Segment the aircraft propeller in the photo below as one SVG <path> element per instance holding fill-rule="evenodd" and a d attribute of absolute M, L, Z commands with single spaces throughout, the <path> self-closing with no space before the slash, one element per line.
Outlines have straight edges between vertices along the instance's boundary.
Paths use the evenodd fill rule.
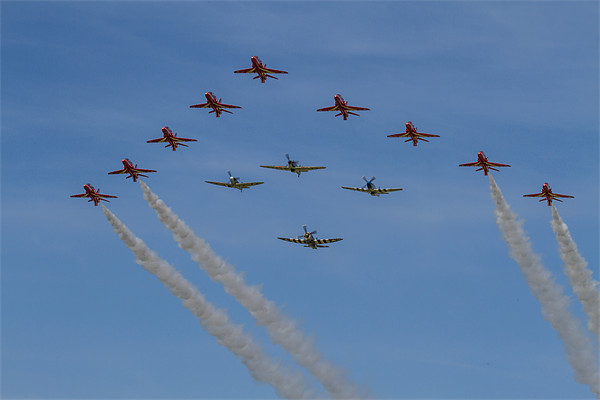
<path fill-rule="evenodd" d="M 297 161 L 293 160 L 290 159 L 289 154 L 285 154 L 286 158 L 287 158 L 288 162 L 294 165 L 298 164 L 297 163 Z"/>
<path fill-rule="evenodd" d="M 240 178 L 238 177 L 233 177 L 231 173 L 231 171 L 227 170 L 229 171 L 227 171 L 230 178 L 230 179 L 233 178 L 233 180 L 237 181 L 235 182 L 239 181 Z"/>
<path fill-rule="evenodd" d="M 307 230 L 307 226 L 306 225 L 302 225 L 303 229 L 304 229 L 305 233 L 309 233 Z M 312 235 L 313 235 L 317 233 L 317 231 L 315 230 L 311 232 L 310 233 Z"/>
<path fill-rule="evenodd" d="M 362 176 L 362 179 L 365 180 L 366 184 L 366 185 L 363 186 L 363 188 L 371 185 L 372 183 L 376 178 L 377 177 L 372 177 L 372 179 L 371 180 L 367 180 L 365 176 Z"/>

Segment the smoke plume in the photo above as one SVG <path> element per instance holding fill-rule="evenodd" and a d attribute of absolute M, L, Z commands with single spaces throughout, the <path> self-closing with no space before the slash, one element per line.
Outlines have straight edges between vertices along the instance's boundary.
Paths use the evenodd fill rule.
<path fill-rule="evenodd" d="M 169 264 L 148 248 L 144 242 L 133 234 L 118 218 L 102 205 L 104 214 L 126 246 L 134 253 L 137 263 L 153 274 L 176 296 L 181 299 L 183 306 L 187 308 L 199 319 L 202 326 L 208 333 L 217 338 L 218 342 L 236 355 L 249 370 L 254 379 L 272 385 L 275 389 L 278 396 L 292 399 L 301 398 L 314 398 L 315 394 L 305 381 L 303 375 L 290 373 L 282 365 L 270 360 L 248 334 L 244 333 L 241 326 L 231 323 L 226 313 L 217 309 L 205 299 L 203 295 Z"/>
<path fill-rule="evenodd" d="M 543 317 L 557 332 L 562 340 L 568 361 L 574 370 L 576 382 L 589 385 L 591 390 L 596 396 L 600 396 L 600 378 L 598 374 L 598 368 L 592 347 L 589 339 L 578 320 L 568 310 L 569 300 L 563 293 L 562 288 L 555 283 L 551 274 L 541 263 L 540 258 L 533 252 L 529 240 L 522 227 L 522 223 L 517 220 L 517 216 L 510 208 L 493 178 L 489 175 L 491 194 L 496 206 L 496 215 L 497 223 L 510 250 L 510 255 L 518 264 L 532 292 L 541 304 Z"/>
<path fill-rule="evenodd" d="M 248 286 L 243 277 L 235 268 L 218 257 L 204 240 L 196 236 L 192 230 L 168 207 L 150 189 L 144 182 L 140 181 L 144 198 L 157 214 L 160 220 L 171 232 L 174 238 L 181 248 L 187 251 L 195 262 L 207 272 L 211 279 L 222 283 L 226 291 L 230 294 L 249 311 L 258 325 L 265 326 L 272 341 L 280 345 L 293 356 L 294 360 L 307 369 L 319 381 L 332 398 L 356 398 L 360 396 L 360 390 L 355 384 L 348 381 L 340 370 L 325 360 L 320 352 L 316 349 L 312 340 L 299 330 L 296 321 L 284 316 L 273 302 L 266 299 L 257 286 Z"/>
<path fill-rule="evenodd" d="M 553 219 L 551 223 L 559 245 L 560 256 L 564 263 L 564 270 L 569 279 L 574 292 L 582 304 L 584 310 L 589 318 L 588 327 L 595 335 L 600 335 L 600 293 L 597 288 L 599 283 L 592 278 L 592 271 L 588 269 L 588 263 L 580 254 L 576 245 L 570 234 L 567 226 L 561 218 L 554 204 L 552 210 Z"/>

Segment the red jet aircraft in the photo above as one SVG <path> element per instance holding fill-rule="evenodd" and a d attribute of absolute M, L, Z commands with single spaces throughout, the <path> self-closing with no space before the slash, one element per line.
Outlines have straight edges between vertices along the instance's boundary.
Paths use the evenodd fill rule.
<path fill-rule="evenodd" d="M 69 197 L 73 197 L 80 198 L 89 197 L 88 203 L 93 201 L 96 207 L 100 201 L 104 201 L 108 202 L 110 201 L 103 198 L 117 198 L 117 196 L 109 195 L 105 194 L 101 194 L 98 189 L 96 190 L 90 183 L 83 185 L 84 189 L 85 189 L 85 193 L 72 195 Z"/>
<path fill-rule="evenodd" d="M 418 141 L 421 140 L 426 142 L 430 142 L 422 137 L 439 137 L 439 135 L 432 134 L 422 133 L 417 132 L 417 128 L 410 121 L 405 124 L 406 126 L 406 132 L 397 134 L 388 135 L 387 137 L 405 137 L 409 138 L 404 142 L 408 142 L 412 140 L 413 146 L 417 146 Z"/>
<path fill-rule="evenodd" d="M 549 187 L 548 183 L 544 183 L 542 187 L 542 191 L 540 193 L 523 195 L 523 197 L 541 197 L 540 202 L 547 200 L 549 206 L 551 206 L 553 200 L 561 202 L 563 201 L 558 198 L 574 198 L 574 196 L 553 193 L 551 188 Z"/>
<path fill-rule="evenodd" d="M 342 97 L 339 93 L 334 96 L 335 105 L 334 106 L 322 108 L 316 111 L 340 111 L 340 113 L 335 116 L 343 115 L 343 120 L 347 120 L 349 114 L 359 116 L 359 114 L 350 111 L 367 110 L 371 110 L 368 108 L 352 106 L 348 105 L 346 101 Z"/>
<path fill-rule="evenodd" d="M 475 166 L 480 167 L 476 171 L 484 170 L 484 175 L 488 175 L 488 170 L 500 171 L 494 167 L 511 167 L 507 164 L 496 163 L 487 161 L 489 160 L 481 150 L 477 155 L 478 159 L 476 162 L 470 163 L 461 164 L 458 166 Z"/>
<path fill-rule="evenodd" d="M 195 139 L 177 137 L 177 133 L 174 133 L 166 126 L 162 128 L 163 137 L 155 139 L 149 140 L 148 139 L 147 143 L 169 143 L 165 147 L 173 146 L 171 150 L 176 151 L 177 146 L 180 145 L 185 147 L 189 146 L 180 142 L 185 142 L 198 141 Z"/>
<path fill-rule="evenodd" d="M 251 57 L 252 67 L 247 69 L 243 69 L 234 71 L 234 73 L 257 73 L 258 75 L 252 79 L 261 79 L 261 83 L 265 83 L 267 77 L 275 79 L 279 78 L 268 74 L 286 74 L 289 72 L 274 69 L 266 68 L 266 64 L 263 64 L 261 60 L 256 56 Z"/>
<path fill-rule="evenodd" d="M 123 169 L 110 172 L 107 174 L 130 174 L 125 179 L 132 178 L 135 183 L 138 176 L 147 177 L 147 175 L 143 175 L 142 173 L 158 172 L 155 170 L 137 168 L 137 164 L 134 166 L 130 160 L 126 158 L 122 160 L 124 167 Z"/>
<path fill-rule="evenodd" d="M 207 102 L 206 103 L 191 105 L 188 107 L 193 108 L 209 108 L 213 109 L 208 113 L 215 113 L 216 117 L 220 117 L 221 112 L 233 113 L 230 111 L 226 110 L 226 108 L 236 108 L 240 109 L 243 107 L 221 103 L 221 99 L 217 100 L 216 96 L 211 92 L 206 92 L 205 95 Z"/>

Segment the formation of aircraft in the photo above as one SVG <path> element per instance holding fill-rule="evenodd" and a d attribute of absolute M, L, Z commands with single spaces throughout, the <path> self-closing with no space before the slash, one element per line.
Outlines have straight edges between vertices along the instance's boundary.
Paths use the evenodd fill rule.
<path fill-rule="evenodd" d="M 83 185 L 85 192 L 81 194 L 76 194 L 69 196 L 75 198 L 89 198 L 88 202 L 94 202 L 94 206 L 98 206 L 100 201 L 104 201 L 109 202 L 109 200 L 105 200 L 105 198 L 117 198 L 117 196 L 110 195 L 106 194 L 101 194 L 99 189 L 96 190 L 92 185 L 88 183 Z"/>
<path fill-rule="evenodd" d="M 158 172 L 156 170 L 144 169 L 138 168 L 136 163 L 135 167 L 132 162 L 127 158 L 122 160 L 124 167 L 123 169 L 110 172 L 107 174 L 130 174 L 125 179 L 132 178 L 135 183 L 139 176 L 146 177 L 148 176 L 143 174 L 144 173 Z"/>
<path fill-rule="evenodd" d="M 266 68 L 266 64 L 263 64 L 261 60 L 256 56 L 251 56 L 252 68 L 243 69 L 234 71 L 234 73 L 254 73 L 259 74 L 252 79 L 259 79 L 260 77 L 261 83 L 265 83 L 266 79 L 269 77 L 275 79 L 279 79 L 276 77 L 269 74 L 286 74 L 289 72 L 268 68 Z"/>
<path fill-rule="evenodd" d="M 482 151 L 480 151 L 477 156 L 477 160 L 476 162 L 461 164 L 458 166 L 471 166 L 480 167 L 476 171 L 484 170 L 484 175 L 488 175 L 489 170 L 500 171 L 493 167 L 511 167 L 507 164 L 496 163 L 488 161 L 488 159 Z"/>
<path fill-rule="evenodd" d="M 440 137 L 439 135 L 424 133 L 417 132 L 417 129 L 410 120 L 405 124 L 406 128 L 405 133 L 393 134 L 386 136 L 389 137 L 404 137 L 409 138 L 405 142 L 413 141 L 413 146 L 417 146 L 418 140 L 429 142 L 429 140 L 423 138 L 426 137 Z"/>
<path fill-rule="evenodd" d="M 369 108 L 352 106 L 348 105 L 346 101 L 342 97 L 339 93 L 334 96 L 334 102 L 335 102 L 334 106 L 326 107 L 318 109 L 316 111 L 339 111 L 339 114 L 334 115 L 337 116 L 342 115 L 344 120 L 347 120 L 349 114 L 352 115 L 358 116 L 360 115 L 351 111 L 370 110 Z"/>
<path fill-rule="evenodd" d="M 306 172 L 312 170 L 320 169 L 324 169 L 327 167 L 319 166 L 302 166 L 298 165 L 298 161 L 292 160 L 290 159 L 289 154 L 285 154 L 288 161 L 287 165 L 283 166 L 278 166 L 260 165 L 260 167 L 281 170 L 289 171 L 296 174 L 300 177 L 301 172 Z"/>
<path fill-rule="evenodd" d="M 215 113 L 216 117 L 220 117 L 222 112 L 233 113 L 226 109 L 228 108 L 239 109 L 243 108 L 239 106 L 226 104 L 221 102 L 221 99 L 217 100 L 216 96 L 211 92 L 206 92 L 205 96 L 208 102 L 199 104 L 191 105 L 188 107 L 193 108 L 209 108 L 213 109 L 209 113 Z"/>
<path fill-rule="evenodd" d="M 553 200 L 561 202 L 560 198 L 574 198 L 574 196 L 554 193 L 547 182 L 542 185 L 542 190 L 540 193 L 530 194 L 523 195 L 523 197 L 539 197 L 541 202 L 545 200 L 547 201 L 548 206 L 551 206 Z"/>
<path fill-rule="evenodd" d="M 230 171 L 227 171 L 229 175 L 229 182 L 224 182 L 204 181 L 207 183 L 237 189 L 241 191 L 250 187 L 262 184 L 265 182 L 241 182 L 239 177 L 233 177 Z"/>
<path fill-rule="evenodd" d="M 237 70 L 233 73 L 240 73 L 257 74 L 252 79 L 260 79 L 261 83 L 265 83 L 268 78 L 279 79 L 273 74 L 289 74 L 285 71 L 269 68 L 256 56 L 251 56 L 251 68 Z M 318 239 L 314 236 L 316 231 L 308 232 L 306 225 L 303 225 L 304 234 L 295 238 L 277 237 L 281 240 L 300 244 L 313 249 L 328 247 L 326 244 L 344 240 L 340 238 Z M 343 116 L 343 120 L 347 120 L 349 115 L 360 116 L 354 111 L 366 111 L 370 108 L 349 105 L 340 94 L 334 94 L 334 106 L 316 109 L 318 112 L 329 111 L 335 111 L 339 113 L 334 116 Z M 206 102 L 188 106 L 192 108 L 208 108 L 218 118 L 224 112 L 232 114 L 228 109 L 239 109 L 243 107 L 224 103 L 211 92 L 205 92 Z M 416 147 L 419 141 L 430 142 L 425 138 L 440 137 L 439 135 L 419 132 L 412 122 L 408 120 L 405 124 L 405 132 L 386 136 L 392 138 L 406 138 L 405 142 L 411 142 Z M 163 137 L 147 140 L 147 143 L 166 143 L 165 148 L 170 147 L 175 152 L 178 146 L 189 147 L 183 142 L 193 142 L 197 139 L 179 137 L 166 126 L 162 128 Z M 264 168 L 288 171 L 295 173 L 300 177 L 302 172 L 327 168 L 323 166 L 302 166 L 296 161 L 290 159 L 289 154 L 285 154 L 287 161 L 287 165 L 259 165 Z M 404 190 L 400 188 L 386 188 L 376 187 L 373 183 L 375 176 L 368 180 L 363 176 L 361 178 L 367 183 L 361 187 L 352 187 L 342 186 L 343 189 L 366 193 L 378 197 L 382 194 Z M 156 172 L 155 170 L 139 168 L 126 158 L 122 160 L 123 169 L 109 172 L 107 174 L 128 174 L 127 178 L 132 178 L 135 183 L 140 176 L 147 177 L 144 173 Z M 476 171 L 484 170 L 484 175 L 488 175 L 489 170 L 500 171 L 495 167 L 510 167 L 510 165 L 492 162 L 480 151 L 475 162 L 460 164 L 458 166 L 468 166 L 479 167 Z M 108 202 L 107 198 L 118 198 L 115 196 L 101 193 L 88 183 L 84 185 L 85 193 L 71 195 L 70 197 L 87 198 L 96 206 L 102 201 Z M 229 182 L 204 181 L 210 184 L 237 189 L 241 191 L 250 187 L 263 184 L 265 182 L 243 182 L 237 177 L 233 177 L 228 170 Z M 574 198 L 574 196 L 553 193 L 548 184 L 544 182 L 541 193 L 527 194 L 522 197 L 537 197 L 551 205 L 553 200 L 562 202 L 561 198 Z"/>
<path fill-rule="evenodd" d="M 362 188 L 354 187 L 350 187 L 342 186 L 343 189 L 351 190 L 368 193 L 372 196 L 377 196 L 378 198 L 380 194 L 387 194 L 391 192 L 400 191 L 404 190 L 401 188 L 377 188 L 372 182 L 377 178 L 373 177 L 371 180 L 367 180 L 365 176 L 362 176 L 362 178 L 366 183 Z"/>
<path fill-rule="evenodd" d="M 290 238 L 278 237 L 278 239 L 290 242 L 302 244 L 306 247 L 309 247 L 313 249 L 328 247 L 324 244 L 340 241 L 344 239 L 340 238 L 318 239 L 314 236 L 317 232 L 317 231 L 308 232 L 306 225 L 302 225 L 304 232 L 303 236 L 297 236 L 297 238 Z"/>
<path fill-rule="evenodd" d="M 162 128 L 163 137 L 155 139 L 149 140 L 148 139 L 147 143 L 168 143 L 164 148 L 171 146 L 173 151 L 176 151 L 177 146 L 180 145 L 185 147 L 189 146 L 181 142 L 187 142 L 198 141 L 195 139 L 177 137 L 177 134 L 173 132 L 166 126 Z"/>

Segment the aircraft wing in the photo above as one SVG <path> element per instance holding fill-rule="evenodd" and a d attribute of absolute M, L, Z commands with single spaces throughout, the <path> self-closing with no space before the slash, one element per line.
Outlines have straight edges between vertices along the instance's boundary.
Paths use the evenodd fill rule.
<path fill-rule="evenodd" d="M 117 196 L 104 194 L 96 194 L 100 197 L 114 198 L 118 198 Z"/>
<path fill-rule="evenodd" d="M 324 169 L 327 167 L 319 166 L 300 166 L 298 167 L 294 167 L 295 171 L 306 172 L 312 170 L 320 169 Z"/>
<path fill-rule="evenodd" d="M 155 170 L 147 169 L 135 168 L 134 167 L 134 172 L 139 173 L 143 173 L 158 172 Z"/>
<path fill-rule="evenodd" d="M 124 174 L 129 172 L 124 169 L 120 169 L 122 170 L 111 171 L 113 172 L 108 172 L 108 174 Z"/>
<path fill-rule="evenodd" d="M 274 166 L 260 165 L 260 167 L 274 169 L 281 170 L 285 170 L 289 171 L 290 169 L 290 167 L 286 166 Z"/>
<path fill-rule="evenodd" d="M 317 109 L 317 111 L 338 111 L 339 109 L 340 108 L 336 105 L 332 106 L 323 108 Z"/>
<path fill-rule="evenodd" d="M 267 73 L 276 73 L 287 74 L 288 72 L 286 71 L 274 69 L 267 68 L 263 68 L 263 70 Z"/>
<path fill-rule="evenodd" d="M 363 192 L 370 192 L 367 189 L 363 188 L 347 187 L 342 186 L 343 189 L 358 191 Z"/>
<path fill-rule="evenodd" d="M 242 107 L 240 106 L 232 105 L 221 103 L 217 103 L 216 106 L 220 108 L 234 108 L 241 109 Z"/>
<path fill-rule="evenodd" d="M 387 188 L 381 189 L 382 188 L 373 190 L 373 192 L 377 193 L 381 193 L 383 194 L 397 191 L 401 191 L 404 189 L 400 188 Z"/>
<path fill-rule="evenodd" d="M 430 137 L 440 137 L 439 135 L 424 133 L 417 132 L 416 134 L 417 136 Z"/>
<path fill-rule="evenodd" d="M 288 238 L 278 237 L 278 239 L 286 241 L 296 243 L 305 244 L 308 242 L 304 239 Z"/>
<path fill-rule="evenodd" d="M 408 137 L 410 136 L 406 133 L 399 133 L 397 134 L 387 135 L 387 137 Z"/>
<path fill-rule="evenodd" d="M 186 142 L 197 141 L 197 139 L 187 138 L 178 137 L 174 137 L 173 140 L 177 142 Z"/>
<path fill-rule="evenodd" d="M 82 194 L 77 194 L 69 196 L 71 197 L 78 197 L 76 198 L 84 197 L 88 196 L 88 193 L 84 193 Z"/>
<path fill-rule="evenodd" d="M 510 167 L 510 165 L 506 164 L 496 163 L 487 161 L 489 162 L 487 164 L 492 166 L 503 167 Z"/>
<path fill-rule="evenodd" d="M 328 239 L 318 239 L 314 241 L 317 244 L 323 244 L 335 242 L 343 240 L 342 238 L 332 238 Z"/>
<path fill-rule="evenodd" d="M 188 106 L 191 108 L 210 108 L 210 106 L 207 101 L 207 103 L 204 103 L 192 105 Z"/>
<path fill-rule="evenodd" d="M 252 68 L 242 69 L 234 71 L 234 73 L 256 73 L 256 68 L 254 67 L 250 67 Z"/>
<path fill-rule="evenodd" d="M 528 194 L 522 196 L 524 197 L 547 197 L 542 193 L 538 193 L 534 194 Z"/>
<path fill-rule="evenodd" d="M 242 183 L 238 183 L 235 187 L 246 188 L 253 186 L 259 185 L 265 183 L 263 182 L 240 182 Z"/>
<path fill-rule="evenodd" d="M 166 142 L 167 140 L 166 138 L 162 137 L 160 138 L 149 140 L 148 139 L 147 143 L 155 143 Z"/>
<path fill-rule="evenodd" d="M 476 162 L 461 164 L 458 165 L 460 166 L 479 166 L 481 165 L 479 161 L 476 161 Z"/>
<path fill-rule="evenodd" d="M 229 183 L 220 182 L 208 181 L 204 181 L 207 183 L 221 186 L 228 187 L 236 187 Z"/>
<path fill-rule="evenodd" d="M 551 193 L 552 198 L 553 197 L 568 198 L 574 198 L 574 196 L 569 195 L 565 195 L 561 194 Z"/>
<path fill-rule="evenodd" d="M 346 105 L 343 107 L 348 110 L 358 111 L 361 110 L 370 110 L 369 108 L 361 107 Z"/>

